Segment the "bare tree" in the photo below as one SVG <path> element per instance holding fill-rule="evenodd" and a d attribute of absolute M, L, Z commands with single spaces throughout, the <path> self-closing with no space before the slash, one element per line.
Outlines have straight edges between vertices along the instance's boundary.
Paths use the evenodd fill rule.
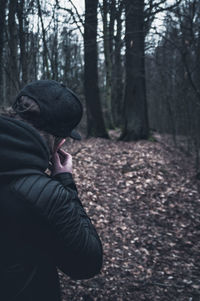
<path fill-rule="evenodd" d="M 124 45 L 122 38 L 123 17 L 124 1 L 120 0 L 117 5 L 115 9 L 116 32 L 113 38 L 113 41 L 114 47 L 112 47 L 113 51 L 112 60 L 112 91 L 111 89 L 112 96 L 111 100 L 112 104 L 112 111 L 113 121 L 115 126 L 119 127 L 123 124 L 122 117 L 123 101 L 124 79 L 124 71 L 123 64 L 122 49 Z"/>
<path fill-rule="evenodd" d="M 148 124 L 147 107 L 146 94 L 145 77 L 144 44 L 144 0 L 125 0 L 126 14 L 126 82 L 125 87 L 124 110 L 124 126 L 122 134 L 120 139 L 127 141 L 142 139 L 147 139 L 149 131 Z"/>
<path fill-rule="evenodd" d="M 1 44 L 0 51 L 0 94 L 1 104 L 3 101 L 3 67 L 3 59 L 4 41 L 5 37 L 4 33 L 5 25 L 5 12 L 6 8 L 7 0 L 0 0 L 0 29 L 1 27 L 0 35 L 0 46 Z"/>
<path fill-rule="evenodd" d="M 199 157 L 200 153 L 200 117 L 199 93 L 200 77 L 200 45 L 199 41 L 200 33 L 200 29 L 199 25 L 200 19 L 200 2 L 195 0 L 187 0 L 167 14 L 165 21 L 166 32 L 159 33 L 161 37 L 160 42 L 151 58 L 151 65 L 148 66 L 148 84 L 150 123 L 156 129 L 165 133 L 173 134 L 174 140 L 177 146 L 188 153 L 196 153 L 196 167 L 198 172 L 200 169 Z"/>
<path fill-rule="evenodd" d="M 43 49 L 43 77 L 46 78 L 51 78 L 51 75 L 49 67 L 49 55 L 47 43 L 46 38 L 46 34 L 43 20 L 42 11 L 41 7 L 40 0 L 37 0 L 38 14 L 38 15 L 40 19 L 42 30 Z"/>
<path fill-rule="evenodd" d="M 103 23 L 103 32 L 104 52 L 105 62 L 106 84 L 106 88 L 105 86 L 106 94 L 105 92 L 106 98 L 105 104 L 106 108 L 106 115 L 107 125 L 111 130 L 114 126 L 114 124 L 112 110 L 112 98 L 111 100 L 112 94 L 112 74 L 113 62 L 112 58 L 113 54 L 113 50 L 114 28 L 115 15 L 116 5 L 116 1 L 114 0 L 106 1 L 108 0 L 103 0 L 103 5 L 101 8 Z M 109 19 L 108 17 L 109 14 Z"/>
<path fill-rule="evenodd" d="M 86 102 L 87 116 L 87 130 L 88 136 L 101 137 L 108 138 L 105 127 L 102 113 L 99 92 L 98 83 L 97 60 L 97 8 L 98 0 L 85 0 L 85 21 L 84 44 L 84 59 L 85 63 L 84 76 L 84 82 Z"/>
<path fill-rule="evenodd" d="M 28 80 L 28 75 L 27 60 L 26 43 L 27 43 L 26 38 L 25 25 L 24 27 L 25 19 L 24 13 L 25 7 L 24 9 L 25 2 L 24 0 L 20 0 L 18 3 L 17 8 L 17 13 L 19 25 L 19 34 L 20 52 L 20 62 L 22 74 L 22 83 L 21 81 L 22 86 L 26 84 Z"/>
<path fill-rule="evenodd" d="M 19 78 L 18 57 L 17 46 L 18 48 L 18 37 L 16 21 L 17 5 L 18 4 L 17 0 L 10 0 L 9 2 L 8 11 L 9 9 L 8 16 L 8 44 L 9 60 L 9 64 L 7 70 L 7 75 L 9 86 L 9 98 L 11 98 L 15 95 L 19 88 L 20 84 Z"/>

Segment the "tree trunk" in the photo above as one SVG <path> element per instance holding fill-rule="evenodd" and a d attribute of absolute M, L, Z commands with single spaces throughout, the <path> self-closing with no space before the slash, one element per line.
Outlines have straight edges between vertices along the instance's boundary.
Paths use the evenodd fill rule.
<path fill-rule="evenodd" d="M 53 80 L 57 80 L 58 82 L 58 22 L 57 13 L 56 16 L 54 18 L 54 27 L 52 39 L 53 39 L 52 42 L 51 56 L 51 60 L 52 78 Z"/>
<path fill-rule="evenodd" d="M 122 123 L 123 93 L 123 76 L 122 57 L 121 52 L 122 46 L 123 44 L 121 39 L 122 29 L 122 18 L 121 18 L 123 7 L 123 2 L 122 0 L 116 12 L 116 16 L 117 28 L 116 35 L 114 39 L 115 43 L 113 59 L 113 63 L 112 82 L 112 110 L 114 125 L 118 127 L 122 127 Z"/>
<path fill-rule="evenodd" d="M 48 48 L 46 40 L 46 35 L 44 25 L 42 14 L 41 3 L 40 5 L 40 0 L 37 0 L 38 11 L 38 15 L 40 19 L 42 30 L 43 49 L 43 77 L 46 78 L 50 79 L 51 77 L 51 75 L 49 69 L 49 63 L 48 59 L 49 57 Z"/>
<path fill-rule="evenodd" d="M 8 25 L 8 37 L 9 57 L 9 65 L 7 69 L 9 78 L 10 78 L 9 83 L 10 86 L 8 90 L 9 92 L 8 96 L 8 100 L 12 99 L 16 93 L 20 89 L 19 78 L 18 60 L 17 47 L 18 43 L 17 34 L 17 29 L 15 17 L 17 12 L 17 0 L 10 0 L 9 4 Z"/>
<path fill-rule="evenodd" d="M 85 62 L 84 73 L 84 83 L 86 100 L 87 118 L 87 132 L 88 136 L 108 138 L 108 135 L 105 128 L 101 107 L 100 100 L 98 84 L 97 59 L 97 40 L 96 42 L 97 34 L 97 8 L 98 0 L 85 0 L 85 20 L 84 43 L 84 56 Z"/>
<path fill-rule="evenodd" d="M 104 39 L 103 37 L 104 43 L 104 53 L 105 61 L 106 81 L 106 114 L 107 127 L 111 129 L 113 129 L 114 128 L 112 115 L 111 98 L 111 89 L 112 81 L 111 83 L 112 75 L 112 66 L 111 55 L 112 49 L 111 51 L 112 44 L 111 39 L 110 32 L 113 28 L 109 26 L 111 25 L 110 23 L 108 27 L 108 11 L 109 5 L 107 1 L 108 0 L 103 0 L 103 12 L 102 10 L 103 16 L 103 33 Z"/>
<path fill-rule="evenodd" d="M 21 77 L 22 81 L 22 86 L 23 86 L 27 83 L 28 79 L 27 60 L 26 45 L 24 25 L 24 0 L 20 0 L 19 4 L 18 2 L 18 7 L 17 12 L 19 24 L 19 33 L 20 51 L 20 60 L 22 75 Z"/>
<path fill-rule="evenodd" d="M 127 141 L 135 140 L 144 139 L 148 138 L 149 131 L 148 126 L 147 105 L 146 98 L 145 73 L 144 39 L 144 0 L 125 0 L 126 16 L 126 33 L 125 37 L 126 43 L 126 82 L 125 87 L 124 110 L 124 114 L 125 122 L 123 131 L 120 139 Z"/>
<path fill-rule="evenodd" d="M 1 44 L 0 51 L 0 104 L 2 105 L 4 103 L 3 84 L 3 57 L 4 41 L 4 37 L 5 19 L 5 12 L 7 0 L 0 0 L 0 29 L 1 27 L 0 36 L 0 46 Z"/>
<path fill-rule="evenodd" d="M 28 73 L 28 77 L 29 81 L 32 81 L 37 80 L 39 71 L 39 60 L 40 54 L 38 53 L 39 45 L 39 37 L 38 33 L 35 33 L 31 32 L 29 36 L 30 41 L 28 42 L 30 43 L 29 50 L 29 52 L 31 48 L 31 56 L 29 56 Z"/>

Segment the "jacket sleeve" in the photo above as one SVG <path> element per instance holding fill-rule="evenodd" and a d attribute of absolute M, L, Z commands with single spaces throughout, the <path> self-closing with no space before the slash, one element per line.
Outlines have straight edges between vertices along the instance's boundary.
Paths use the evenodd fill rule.
<path fill-rule="evenodd" d="M 12 189 L 34 208 L 40 216 L 47 221 L 55 239 L 53 239 L 52 246 L 56 259 L 57 266 L 65 273 L 74 279 L 85 279 L 90 278 L 99 273 L 102 266 L 102 245 L 96 230 L 92 224 L 90 219 L 87 215 L 78 196 L 76 186 L 70 173 L 63 173 L 57 175 L 52 178 L 44 175 L 36 175 L 20 178 L 12 184 Z"/>

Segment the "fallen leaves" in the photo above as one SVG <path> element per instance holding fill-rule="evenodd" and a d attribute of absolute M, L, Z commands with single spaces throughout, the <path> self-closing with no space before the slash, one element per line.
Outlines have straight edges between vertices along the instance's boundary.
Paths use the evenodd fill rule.
<path fill-rule="evenodd" d="M 133 142 L 129 143 L 112 141 L 101 139 L 90 139 L 85 141 L 69 143 L 65 145 L 66 150 L 72 154 L 74 162 L 74 176 L 80 196 L 85 208 L 95 225 L 102 240 L 104 251 L 104 265 L 101 274 L 89 280 L 73 281 L 60 272 L 63 300 L 78 301 L 130 301 L 134 300 L 173 301 L 198 301 L 200 296 L 200 200 L 197 183 L 194 179 L 194 172 L 189 161 L 184 155 L 169 147 L 165 147 L 164 143 L 154 143 L 146 141 Z"/>

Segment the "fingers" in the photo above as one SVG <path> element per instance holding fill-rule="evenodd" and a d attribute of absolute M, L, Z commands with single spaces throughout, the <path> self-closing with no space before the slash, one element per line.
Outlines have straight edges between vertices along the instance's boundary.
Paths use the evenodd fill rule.
<path fill-rule="evenodd" d="M 64 151 L 64 150 L 60 148 L 58 151 L 59 152 L 63 155 L 68 155 L 70 154 Z"/>
<path fill-rule="evenodd" d="M 53 154 L 52 162 L 53 164 L 53 168 L 52 175 L 53 175 L 64 172 L 68 172 L 72 173 L 72 156 L 68 153 L 61 149 L 58 150 L 58 151 Z"/>
<path fill-rule="evenodd" d="M 54 165 L 61 166 L 60 158 L 58 152 L 55 152 L 52 157 L 53 166 Z"/>
<path fill-rule="evenodd" d="M 68 156 L 66 152 L 60 150 L 60 149 L 56 152 L 58 152 L 60 159 L 61 164 L 64 165 L 68 158 Z"/>
<path fill-rule="evenodd" d="M 63 159 L 62 165 L 64 165 L 68 163 L 69 164 L 73 163 L 72 162 L 72 156 L 68 153 L 63 150 L 64 149 L 59 149 L 59 153 L 60 153 Z"/>
<path fill-rule="evenodd" d="M 70 154 L 66 153 L 66 156 L 64 160 L 63 165 L 68 164 L 72 164 L 72 156 Z"/>
<path fill-rule="evenodd" d="M 56 145 L 55 151 L 56 151 L 60 150 L 61 146 L 65 143 L 66 139 L 61 139 L 61 140 L 57 146 Z"/>

